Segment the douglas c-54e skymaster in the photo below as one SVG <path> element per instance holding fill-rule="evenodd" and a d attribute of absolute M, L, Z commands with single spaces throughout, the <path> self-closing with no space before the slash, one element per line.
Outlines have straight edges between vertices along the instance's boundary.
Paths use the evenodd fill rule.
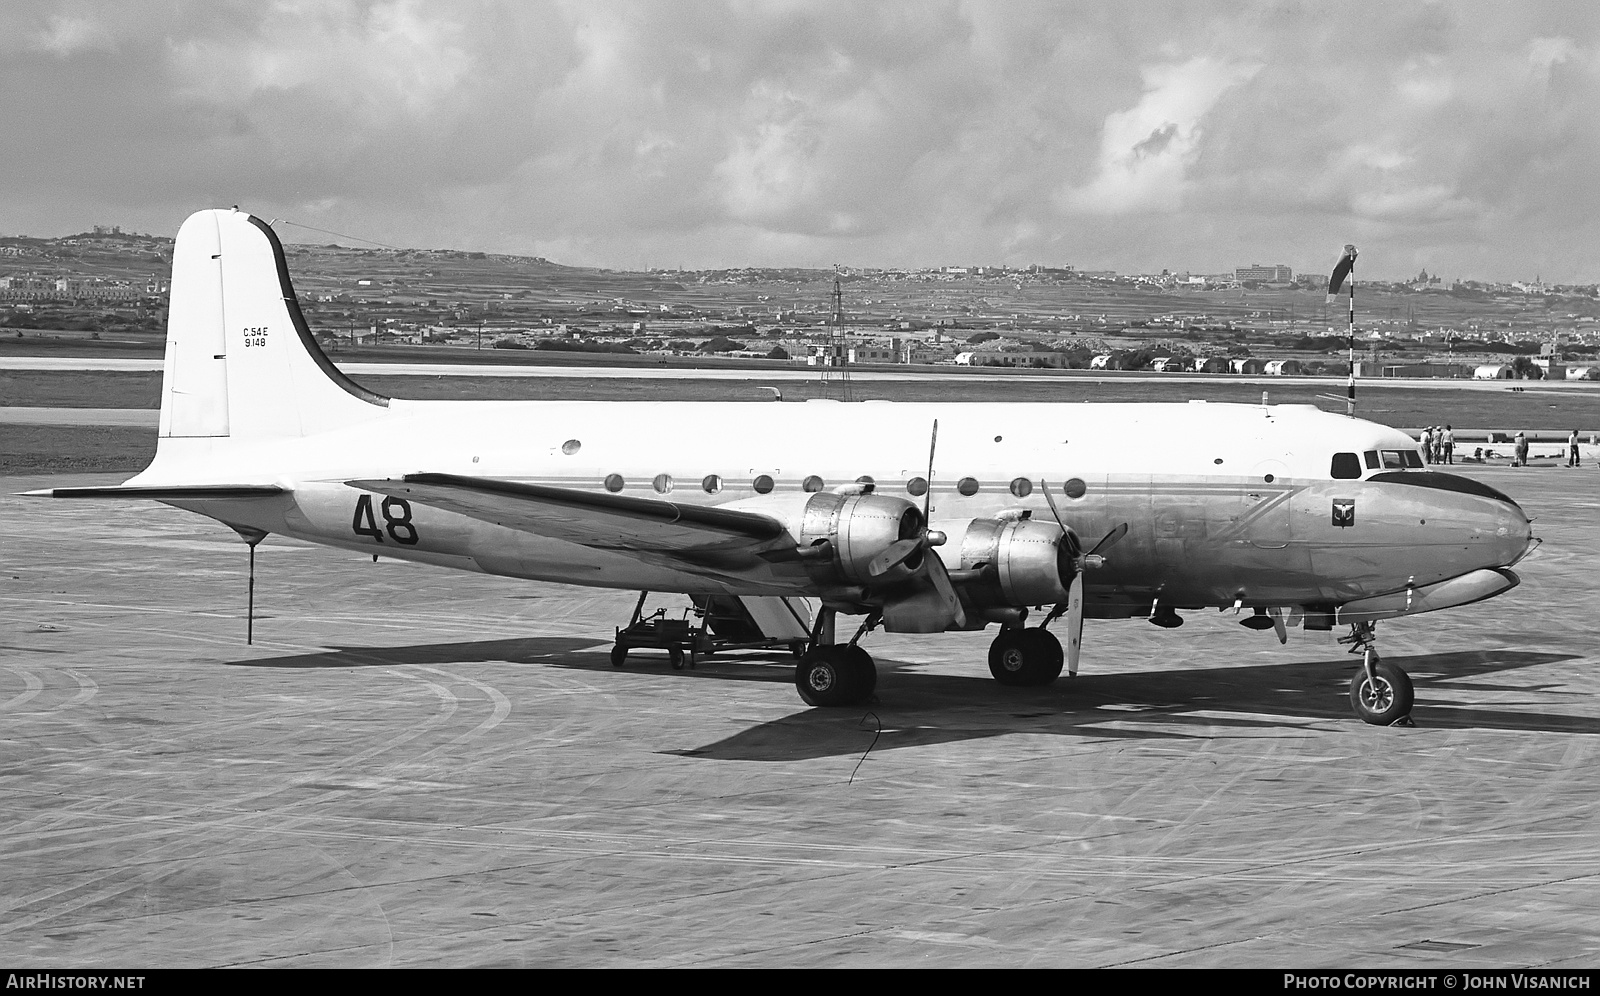
<path fill-rule="evenodd" d="M 1489 599 L 1519 583 L 1511 568 L 1533 547 L 1528 517 L 1506 494 L 1467 478 L 1425 470 L 1414 440 L 1384 426 L 1299 405 L 806 402 L 688 403 L 409 401 L 384 397 L 351 382 L 320 351 L 300 311 L 280 243 L 267 223 L 237 210 L 207 210 L 186 220 L 175 244 L 158 449 L 151 466 L 121 486 L 37 491 L 60 498 L 150 498 L 224 522 L 253 545 L 270 532 L 342 548 L 517 578 L 718 597 L 808 598 L 819 604 L 795 671 L 798 694 L 812 706 L 853 705 L 874 693 L 876 668 L 859 641 L 871 631 L 928 633 L 998 626 L 988 666 L 1003 685 L 1043 685 L 1076 668 L 1084 619 L 1140 619 L 1177 627 L 1181 610 L 1234 607 L 1252 630 L 1350 627 L 1344 639 L 1363 659 L 1351 682 L 1351 702 L 1362 719 L 1380 725 L 1406 720 L 1414 699 L 1407 675 L 1375 654 L 1375 622 Z M 835 634 L 838 614 L 862 618 L 849 639 Z M 1060 619 L 1067 646 L 1046 628 Z"/>

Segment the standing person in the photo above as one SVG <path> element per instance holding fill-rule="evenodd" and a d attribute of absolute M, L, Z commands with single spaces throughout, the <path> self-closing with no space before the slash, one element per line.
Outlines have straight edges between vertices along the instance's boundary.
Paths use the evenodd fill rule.
<path fill-rule="evenodd" d="M 1580 465 L 1579 437 L 1577 431 L 1574 427 L 1570 433 L 1568 438 L 1569 450 L 1569 461 L 1567 466 L 1572 467 L 1576 467 Z"/>
<path fill-rule="evenodd" d="M 1513 466 L 1526 466 L 1528 457 L 1528 442 L 1524 431 L 1519 430 L 1514 439 L 1515 457 Z"/>
<path fill-rule="evenodd" d="M 1420 442 L 1423 458 L 1425 463 L 1429 464 L 1433 463 L 1432 447 L 1432 427 L 1424 427 L 1420 436 Z"/>
<path fill-rule="evenodd" d="M 1442 438 L 1444 451 L 1445 462 L 1448 464 L 1453 464 L 1453 433 L 1451 425 L 1446 424 Z"/>
<path fill-rule="evenodd" d="M 1444 462 L 1444 440 L 1442 427 L 1435 425 L 1433 429 L 1432 447 L 1434 456 L 1434 463 L 1441 464 Z"/>

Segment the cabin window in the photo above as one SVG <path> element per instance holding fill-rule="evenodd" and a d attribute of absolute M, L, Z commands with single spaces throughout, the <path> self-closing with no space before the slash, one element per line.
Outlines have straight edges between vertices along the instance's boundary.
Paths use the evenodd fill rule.
<path fill-rule="evenodd" d="M 654 489 L 657 493 L 664 494 L 670 493 L 673 490 L 674 484 L 673 478 L 668 474 L 663 473 L 656 475 L 652 483 Z"/>
<path fill-rule="evenodd" d="M 1330 475 L 1333 479 L 1359 479 L 1362 473 L 1361 459 L 1354 453 L 1336 453 L 1332 459 Z"/>
<path fill-rule="evenodd" d="M 818 492 L 822 490 L 824 486 L 824 480 L 818 476 L 812 475 L 806 477 L 802 483 L 803 491 L 811 493 Z"/>
<path fill-rule="evenodd" d="M 1023 477 L 1019 477 L 1010 482 L 1010 491 L 1016 498 L 1024 498 L 1031 494 L 1032 488 L 1031 481 L 1027 478 Z"/>
<path fill-rule="evenodd" d="M 865 487 L 875 487 L 875 479 L 869 475 L 864 475 L 856 478 L 855 482 Z"/>
<path fill-rule="evenodd" d="M 604 481 L 604 486 L 607 491 L 614 493 L 622 491 L 625 486 L 625 480 L 621 475 L 615 474 L 609 474 Z"/>
<path fill-rule="evenodd" d="M 702 489 L 709 494 L 718 494 L 722 489 L 722 480 L 719 475 L 713 474 L 705 477 L 702 482 Z"/>
<path fill-rule="evenodd" d="M 574 439 L 569 439 L 562 444 L 561 448 L 561 452 L 566 455 L 575 455 L 581 448 L 581 441 Z"/>
<path fill-rule="evenodd" d="M 913 496 L 921 496 L 927 493 L 928 489 L 928 481 L 920 477 L 916 477 L 909 480 L 906 484 L 906 491 Z"/>
<path fill-rule="evenodd" d="M 1377 451 L 1364 451 L 1364 458 L 1366 469 L 1378 469 L 1380 466 L 1379 456 Z"/>
<path fill-rule="evenodd" d="M 756 493 L 761 494 L 765 494 L 769 493 L 773 490 L 775 485 L 772 477 L 768 475 L 760 475 L 753 480 L 752 486 Z"/>
<path fill-rule="evenodd" d="M 958 482 L 957 489 L 960 494 L 964 496 L 971 496 L 976 494 L 979 490 L 980 485 L 976 479 L 969 477 L 965 477 Z"/>
<path fill-rule="evenodd" d="M 1086 484 L 1082 479 L 1072 478 L 1065 482 L 1063 486 L 1063 492 L 1068 498 L 1075 499 L 1081 498 L 1086 492 Z"/>

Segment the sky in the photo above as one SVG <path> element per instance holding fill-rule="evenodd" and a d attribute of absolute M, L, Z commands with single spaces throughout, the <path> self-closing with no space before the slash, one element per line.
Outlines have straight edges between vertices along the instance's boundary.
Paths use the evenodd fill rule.
<path fill-rule="evenodd" d="M 674 0 L 670 2 L 377 0 L 17 1 L 0 5 L 0 234 L 63 235 L 101 224 L 170 235 L 191 211 L 230 204 L 273 219 L 287 241 L 334 242 L 315 228 L 391 245 L 531 254 L 572 265 L 612 267 L 1047 265 L 1125 272 L 1222 272 L 1257 262 L 1325 272 L 1348 241 L 1361 249 L 1357 275 L 1597 283 L 1600 267 L 1600 3 L 1377 2 L 1031 2 Z"/>

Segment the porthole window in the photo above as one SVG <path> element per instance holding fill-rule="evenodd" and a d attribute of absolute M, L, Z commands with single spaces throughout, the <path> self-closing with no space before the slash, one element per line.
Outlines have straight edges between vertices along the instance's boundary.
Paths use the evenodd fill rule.
<path fill-rule="evenodd" d="M 999 435 L 994 437 L 994 443 L 998 443 L 1002 442 L 1003 437 Z"/>
<path fill-rule="evenodd" d="M 582 445 L 580 441 L 575 439 L 569 439 L 562 444 L 561 449 L 562 453 L 566 455 L 571 455 L 575 454 L 580 450 Z"/>
<path fill-rule="evenodd" d="M 964 496 L 971 496 L 976 494 L 979 489 L 979 483 L 976 479 L 969 477 L 965 477 L 958 482 L 957 489 L 960 494 Z"/>
<path fill-rule="evenodd" d="M 1224 462 L 1222 458 L 1215 458 L 1213 462 L 1217 465 L 1221 465 Z"/>
<path fill-rule="evenodd" d="M 1024 498 L 1031 494 L 1032 488 L 1031 481 L 1027 478 L 1019 477 L 1010 482 L 1010 491 L 1016 498 Z"/>
<path fill-rule="evenodd" d="M 1273 483 L 1275 479 L 1274 475 L 1269 473 L 1269 474 L 1264 475 L 1264 482 L 1269 484 Z"/>
<path fill-rule="evenodd" d="M 623 477 L 617 474 L 609 474 L 604 481 L 604 485 L 607 491 L 614 493 L 622 491 L 625 486 L 625 481 Z"/>
<path fill-rule="evenodd" d="M 765 494 L 769 493 L 773 490 L 775 485 L 772 477 L 767 475 L 760 475 L 753 480 L 752 485 L 755 492 L 759 494 Z"/>
<path fill-rule="evenodd" d="M 824 480 L 816 475 L 812 475 L 805 478 L 802 483 L 802 487 L 805 492 L 818 492 L 822 490 L 824 486 Z"/>
<path fill-rule="evenodd" d="M 855 479 L 855 483 L 865 486 L 875 486 L 875 479 L 869 475 L 862 475 Z"/>
<path fill-rule="evenodd" d="M 1076 478 L 1071 478 L 1064 483 L 1063 488 L 1063 492 L 1069 499 L 1077 499 L 1082 497 L 1086 492 L 1086 485 L 1083 480 Z"/>
<path fill-rule="evenodd" d="M 674 485 L 673 478 L 668 474 L 663 473 L 656 476 L 653 480 L 652 484 L 654 489 L 657 493 L 664 494 L 670 493 L 673 489 Z"/>
<path fill-rule="evenodd" d="M 928 489 L 928 481 L 920 477 L 916 477 L 909 480 L 906 484 L 906 491 L 913 496 L 921 496 L 927 493 Z"/>
<path fill-rule="evenodd" d="M 722 489 L 722 480 L 719 475 L 712 474 L 705 477 L 702 482 L 702 489 L 709 494 L 718 494 Z"/>

